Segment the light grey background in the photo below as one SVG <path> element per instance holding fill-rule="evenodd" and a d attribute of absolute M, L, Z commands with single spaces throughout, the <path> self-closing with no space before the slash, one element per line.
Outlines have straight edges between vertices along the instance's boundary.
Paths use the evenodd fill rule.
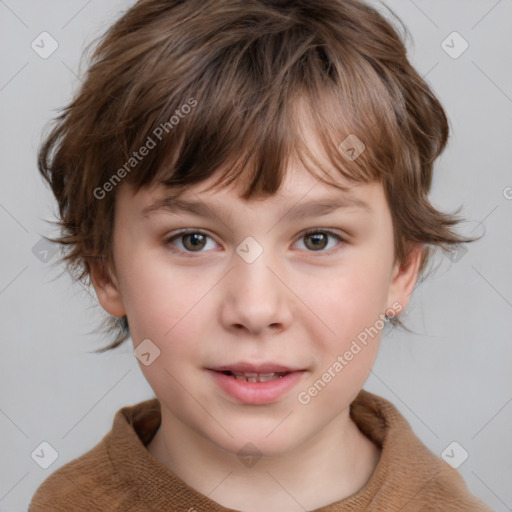
<path fill-rule="evenodd" d="M 405 318 L 418 335 L 394 332 L 384 338 L 378 360 L 364 388 L 391 400 L 399 408 L 423 442 L 438 455 L 455 440 L 470 454 L 459 469 L 472 492 L 498 511 L 512 510 L 512 444 L 510 440 L 512 417 L 512 373 L 510 367 L 512 352 L 512 239 L 510 222 L 512 218 L 512 0 L 387 0 L 414 35 L 409 47 L 411 60 L 430 83 L 448 111 L 453 132 L 449 147 L 437 165 L 432 197 L 435 206 L 450 212 L 463 203 L 462 214 L 470 221 L 461 228 L 465 234 L 486 232 L 483 240 L 469 246 L 469 251 L 457 263 L 440 255 L 438 272 L 416 288 Z M 52 219 L 56 204 L 36 171 L 36 153 L 42 129 L 58 107 L 65 106 L 80 83 L 79 59 L 85 44 L 105 30 L 133 2 L 124 0 L 0 0 L 0 106 L 1 110 L 0 195 L 1 258 L 0 273 L 1 356 L 0 361 L 0 511 L 24 511 L 38 485 L 54 470 L 92 448 L 110 429 L 117 409 L 153 397 L 128 343 L 114 352 L 98 355 L 87 353 L 105 343 L 92 331 L 101 315 L 94 299 L 56 266 L 57 255 L 44 264 L 31 250 L 42 236 L 57 233 L 44 219 Z M 58 451 L 58 459 L 46 470 L 38 466 L 30 456 L 43 440 L 48 442 Z M 42 31 L 48 31 L 60 46 L 48 59 L 42 59 L 30 46 Z M 470 44 L 468 50 L 455 59 L 448 55 L 441 44 L 455 30 Z M 456 52 L 462 42 L 452 37 L 445 42 Z"/>

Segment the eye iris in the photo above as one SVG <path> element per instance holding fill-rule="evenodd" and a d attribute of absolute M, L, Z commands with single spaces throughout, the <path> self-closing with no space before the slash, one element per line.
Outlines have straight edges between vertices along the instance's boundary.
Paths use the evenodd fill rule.
<path fill-rule="evenodd" d="M 317 248 L 323 249 L 325 247 L 325 243 L 327 238 L 325 233 L 313 233 L 315 234 L 306 235 L 306 240 L 314 240 L 312 248 L 314 249 Z M 308 245 L 306 242 L 306 247 L 307 245 L 309 249 L 310 247 Z"/>
<path fill-rule="evenodd" d="M 205 243 L 205 236 L 199 233 L 191 233 L 193 234 L 188 234 L 183 236 L 182 238 L 184 241 L 184 246 L 188 249 L 193 250 L 195 249 L 204 247 Z M 195 240 L 191 243 L 193 244 L 189 247 L 187 245 L 186 240 Z"/>

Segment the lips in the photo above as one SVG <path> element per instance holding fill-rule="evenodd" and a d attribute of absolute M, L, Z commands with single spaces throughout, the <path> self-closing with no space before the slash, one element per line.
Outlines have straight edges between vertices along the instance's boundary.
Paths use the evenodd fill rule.
<path fill-rule="evenodd" d="M 251 364 L 249 363 L 241 362 L 230 365 L 226 365 L 210 369 L 212 370 L 234 378 L 239 381 L 255 383 L 256 382 L 267 382 L 285 377 L 290 374 L 300 370 L 274 363 Z"/>
<path fill-rule="evenodd" d="M 229 364 L 221 366 L 209 368 L 211 370 L 223 373 L 240 374 L 256 374 L 260 375 L 271 374 L 286 374 L 303 370 L 302 368 L 285 366 L 280 364 L 270 362 L 258 364 L 253 364 L 245 362 L 238 362 L 240 363 Z"/>
<path fill-rule="evenodd" d="M 225 394 L 240 403 L 254 405 L 270 404 L 279 400 L 283 397 L 305 377 L 307 370 L 290 367 L 274 363 L 252 364 L 242 362 L 234 364 L 225 365 L 206 369 L 214 382 Z"/>

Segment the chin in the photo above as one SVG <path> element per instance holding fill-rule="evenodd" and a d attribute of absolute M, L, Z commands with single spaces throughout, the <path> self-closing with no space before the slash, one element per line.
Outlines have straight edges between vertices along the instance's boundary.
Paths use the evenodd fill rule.
<path fill-rule="evenodd" d="M 294 437 L 284 431 L 280 433 L 273 432 L 269 435 L 266 433 L 272 431 L 272 429 L 258 429 L 255 428 L 247 430 L 238 430 L 245 433 L 242 435 L 237 435 L 233 438 L 225 439 L 221 441 L 217 442 L 213 439 L 210 440 L 223 449 L 242 458 L 246 456 L 263 457 L 278 457 L 283 455 L 297 447 L 303 441 L 298 439 L 294 440 Z"/>

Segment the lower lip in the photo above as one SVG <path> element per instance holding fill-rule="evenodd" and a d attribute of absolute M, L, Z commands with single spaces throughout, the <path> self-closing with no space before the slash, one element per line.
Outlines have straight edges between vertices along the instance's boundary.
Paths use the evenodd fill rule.
<path fill-rule="evenodd" d="M 292 372 L 281 378 L 265 382 L 248 382 L 236 379 L 233 377 L 217 371 L 208 370 L 219 387 L 226 393 L 237 400 L 242 403 L 255 405 L 268 404 L 276 401 L 299 382 L 305 372 L 301 371 Z"/>

